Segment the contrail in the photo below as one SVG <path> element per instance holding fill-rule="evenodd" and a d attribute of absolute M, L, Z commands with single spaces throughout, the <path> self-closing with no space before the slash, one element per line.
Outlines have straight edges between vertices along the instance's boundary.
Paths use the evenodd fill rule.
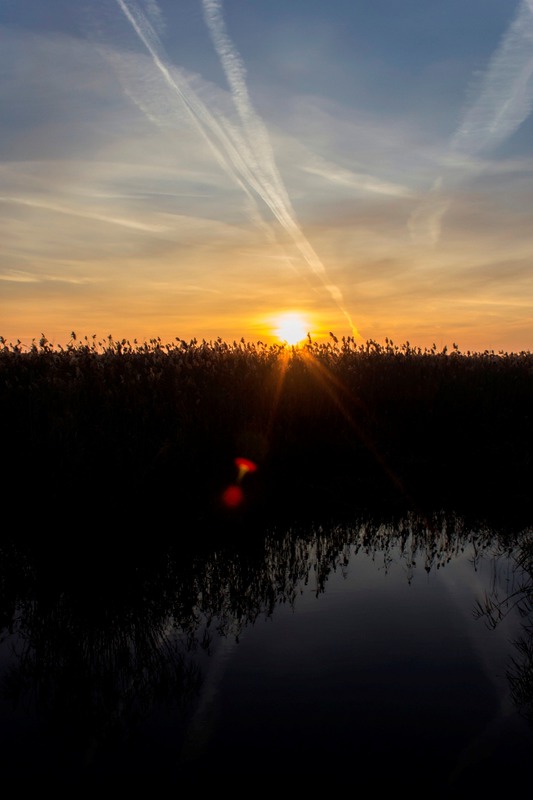
<path fill-rule="evenodd" d="M 528 117 L 533 107 L 533 0 L 522 0 L 515 16 L 496 51 L 493 55 L 483 78 L 479 97 L 466 114 L 461 125 L 451 141 L 451 150 L 471 155 L 496 146 L 510 136 Z"/>
<path fill-rule="evenodd" d="M 262 120 L 256 112 L 250 99 L 246 81 L 246 70 L 239 53 L 228 35 L 222 12 L 220 0 L 202 0 L 205 19 L 216 51 L 219 56 L 245 136 L 246 148 L 246 160 L 251 170 L 261 185 L 261 197 L 293 241 L 312 271 L 320 278 L 336 304 L 346 317 L 352 330 L 357 333 L 353 323 L 343 303 L 342 294 L 338 288 L 328 282 L 325 267 L 305 236 L 299 224 L 277 167 L 267 131 Z"/>
<path fill-rule="evenodd" d="M 254 221 L 264 229 L 267 228 L 259 213 L 250 187 L 260 196 L 261 188 L 242 157 L 238 147 L 227 134 L 228 124 L 221 125 L 196 94 L 191 90 L 187 81 L 168 68 L 165 63 L 165 55 L 159 39 L 150 23 L 138 7 L 123 0 L 116 0 L 122 12 L 149 53 L 155 66 L 172 92 L 182 103 L 190 118 L 206 141 L 218 163 L 224 170 L 239 186 L 248 197 Z M 151 12 L 154 13 L 155 1 L 151 0 Z M 151 114 L 152 121 L 159 122 Z"/>
<path fill-rule="evenodd" d="M 265 126 L 254 110 L 249 95 L 246 83 L 246 71 L 241 59 L 227 34 L 219 3 L 214 0 L 203 0 L 204 14 L 213 43 L 218 54 L 231 91 L 232 97 L 245 134 L 246 160 L 260 180 L 263 188 L 265 201 L 282 224 L 287 223 L 293 218 L 293 212 L 287 215 L 286 211 L 292 211 L 287 193 L 275 164 L 274 156 Z"/>
<path fill-rule="evenodd" d="M 207 143 L 216 160 L 229 177 L 237 183 L 247 197 L 249 210 L 252 221 L 261 229 L 269 241 L 276 242 L 276 237 L 272 228 L 261 216 L 255 197 L 263 198 L 263 189 L 241 154 L 248 148 L 239 131 L 222 115 L 216 118 L 189 85 L 188 81 L 175 70 L 169 69 L 165 63 L 166 57 L 163 47 L 152 26 L 139 7 L 130 1 L 117 0 L 118 5 L 135 32 L 150 54 L 153 63 L 163 78 L 168 88 L 181 101 L 193 123 Z M 131 97 L 154 124 L 161 124 L 159 118 L 148 111 L 136 93 Z M 155 15 L 155 0 L 150 0 L 150 14 Z M 292 259 L 285 254 L 286 263 L 293 268 Z M 158 24 L 161 15 L 159 11 L 157 18 Z"/>
<path fill-rule="evenodd" d="M 533 0 L 521 0 L 515 15 L 499 45 L 494 52 L 482 78 L 477 98 L 466 112 L 461 123 L 449 144 L 449 163 L 452 168 L 461 165 L 461 161 L 470 160 L 478 154 L 496 147 L 515 132 L 530 114 L 533 108 Z M 411 233 L 415 238 L 420 234 L 433 245 L 440 237 L 441 221 L 451 201 L 442 194 L 441 188 L 443 181 L 441 176 L 435 181 L 430 198 L 413 213 L 409 222 Z"/>
<path fill-rule="evenodd" d="M 301 230 L 275 163 L 266 128 L 254 110 L 249 98 L 245 78 L 245 70 L 240 57 L 226 33 L 219 4 L 204 3 L 205 18 L 228 82 L 241 125 L 239 129 L 221 115 L 216 118 L 177 71 L 167 66 L 168 61 L 159 37 L 151 23 L 136 3 L 131 0 L 116 0 L 121 11 L 147 50 L 154 64 L 172 93 L 181 101 L 189 116 L 208 144 L 218 163 L 239 186 L 247 196 L 255 223 L 259 225 L 271 240 L 276 240 L 273 231 L 261 216 L 255 198 L 259 198 L 268 208 L 291 239 L 313 273 L 318 276 L 334 301 L 347 319 L 354 334 L 359 335 L 348 313 L 344 307 L 340 290 L 328 282 L 326 271 L 321 261 Z M 162 18 L 155 0 L 150 0 L 149 11 L 160 27 Z M 287 263 L 292 264 L 290 257 L 286 256 Z"/>

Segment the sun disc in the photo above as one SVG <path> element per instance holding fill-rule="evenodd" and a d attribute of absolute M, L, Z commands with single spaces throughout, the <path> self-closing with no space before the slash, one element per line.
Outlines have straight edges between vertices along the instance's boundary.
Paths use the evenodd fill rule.
<path fill-rule="evenodd" d="M 309 332 L 309 326 L 302 315 L 297 313 L 287 313 L 278 317 L 275 332 L 279 339 L 289 345 L 295 345 L 304 340 Z"/>

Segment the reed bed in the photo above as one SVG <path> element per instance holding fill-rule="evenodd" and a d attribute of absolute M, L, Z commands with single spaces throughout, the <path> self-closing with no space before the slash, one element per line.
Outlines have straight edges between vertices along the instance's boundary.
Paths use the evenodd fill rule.
<path fill-rule="evenodd" d="M 54 346 L 43 336 L 28 347 L 0 339 L 0 406 L 3 418 L 4 488 L 21 515 L 59 513 L 71 521 L 73 513 L 106 519 L 112 511 L 121 518 L 174 520 L 175 526 L 188 526 L 216 516 L 233 519 L 250 513 L 259 518 L 291 514 L 349 515 L 356 509 L 393 504 L 498 510 L 505 514 L 530 507 L 533 442 L 533 353 L 461 352 L 458 346 L 424 349 L 390 341 L 357 343 L 351 336 L 319 343 L 310 339 L 301 347 L 218 340 L 135 341 L 78 337 L 74 333 L 66 346 Z M 236 482 L 236 457 L 248 459 L 258 468 L 242 481 L 243 503 L 230 510 L 221 503 L 224 488 Z"/>

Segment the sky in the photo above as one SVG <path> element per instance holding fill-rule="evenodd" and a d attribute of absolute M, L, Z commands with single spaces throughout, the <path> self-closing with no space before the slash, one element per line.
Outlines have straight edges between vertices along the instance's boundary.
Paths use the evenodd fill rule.
<path fill-rule="evenodd" d="M 67 343 L 71 334 L 125 339 L 275 341 L 281 314 L 300 313 L 311 338 L 353 336 L 359 341 L 392 339 L 395 344 L 513 352 L 533 349 L 533 0 L 180 0 L 2 0 L 0 16 L 0 336 L 27 343 L 43 334 L 53 343 Z"/>

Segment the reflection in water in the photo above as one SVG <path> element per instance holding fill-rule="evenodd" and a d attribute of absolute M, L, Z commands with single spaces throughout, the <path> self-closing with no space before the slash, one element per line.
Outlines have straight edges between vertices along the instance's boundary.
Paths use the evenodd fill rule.
<path fill-rule="evenodd" d="M 452 604 L 467 604 L 467 614 L 480 616 L 496 629 L 517 611 L 522 630 L 505 665 L 512 699 L 532 721 L 533 676 L 532 597 L 532 547 L 530 534 L 493 531 L 443 513 L 429 520 L 412 516 L 387 522 L 364 519 L 353 525 L 284 530 L 224 542 L 203 551 L 172 546 L 94 552 L 8 543 L 0 547 L 0 608 L 3 705 L 2 752 L 11 766 L 33 763 L 36 774 L 72 779 L 87 774 L 98 777 L 153 775 L 197 768 L 214 775 L 226 758 L 224 736 L 242 751 L 248 739 L 257 739 L 271 771 L 289 772 L 292 754 L 311 755 L 297 746 L 310 734 L 299 730 L 296 718 L 307 719 L 310 696 L 316 704 L 316 745 L 323 754 L 322 768 L 328 771 L 327 752 L 349 755 L 354 709 L 363 720 L 369 737 L 378 737 L 384 751 L 378 755 L 393 764 L 409 717 L 409 731 L 423 730 L 447 713 L 424 669 L 438 670 L 439 658 L 447 668 L 439 677 L 458 688 L 469 673 L 467 642 L 455 662 L 438 650 L 439 636 L 447 648 L 453 627 L 425 587 L 419 600 L 404 587 L 424 586 L 420 576 L 440 587 L 435 576 L 451 564 L 446 589 Z M 420 632 L 400 627 L 401 616 L 407 619 L 415 602 L 428 604 L 416 612 Z M 247 732 L 246 707 L 260 709 L 264 718 Z M 251 746 L 242 769 L 256 775 L 261 769 Z M 458 756 L 449 779 L 465 781 L 464 769 Z M 384 599 L 377 601 L 373 573 L 388 577 L 379 590 Z M 274 661 L 273 652 L 283 642 L 285 663 Z M 271 705 L 261 706 L 254 674 Z M 430 757 L 429 743 L 417 742 L 412 747 Z M 294 708 L 294 720 L 275 715 L 283 708 Z M 290 650 L 291 637 L 301 637 L 298 654 Z M 373 684 L 381 695 L 359 696 Z M 234 714 L 233 728 L 216 716 Z M 354 636 L 354 651 L 345 651 L 347 637 Z M 463 688 L 465 696 L 481 691 L 481 686 Z M 443 732 L 438 748 L 452 747 Z M 260 624 L 280 618 L 278 629 Z M 489 583 L 480 565 L 491 565 Z M 471 590 L 482 591 L 475 608 Z M 230 697 L 237 697 L 229 714 L 225 709 Z M 278 741 L 267 741 L 272 725 Z M 340 718 L 330 727 L 333 707 Z M 327 599 L 328 603 L 318 610 L 317 598 Z M 350 615 L 350 627 L 341 627 L 345 616 Z M 362 753 L 370 744 L 358 742 Z"/>
<path fill-rule="evenodd" d="M 522 621 L 522 634 L 514 641 L 515 653 L 511 658 L 507 673 L 513 700 L 524 716 L 533 724 L 533 539 L 530 535 L 524 537 L 518 548 L 502 549 L 502 556 L 508 561 L 510 574 L 504 586 L 495 580 L 492 589 L 477 605 L 477 616 L 485 619 L 489 628 L 494 629 L 504 621 L 509 614 L 517 611 Z"/>

